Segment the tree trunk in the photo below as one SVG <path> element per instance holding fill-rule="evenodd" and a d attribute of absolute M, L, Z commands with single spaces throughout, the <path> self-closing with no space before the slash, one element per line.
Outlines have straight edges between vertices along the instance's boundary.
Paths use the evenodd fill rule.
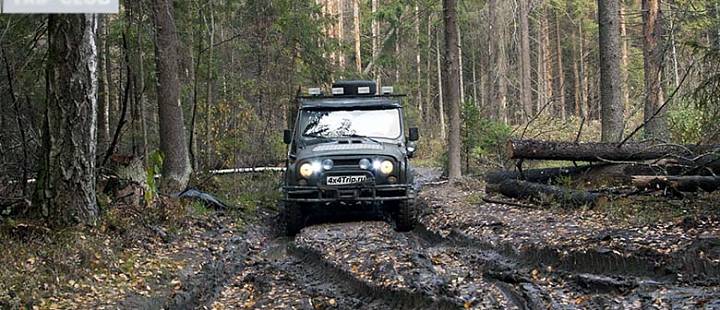
<path fill-rule="evenodd" d="M 550 24 L 548 18 L 548 12 L 547 5 L 543 4 L 540 18 L 542 27 L 541 30 L 543 34 L 542 39 L 542 45 L 543 65 L 544 67 L 542 72 L 546 75 L 542 76 L 544 80 L 543 84 L 545 87 L 544 91 L 545 97 L 545 101 L 543 102 L 543 106 L 547 105 L 552 106 L 553 101 L 556 99 L 555 97 L 553 63 L 554 63 L 551 50 L 550 35 Z M 551 111 L 549 107 L 545 109 Z"/>
<path fill-rule="evenodd" d="M 520 73 L 520 100 L 524 115 L 525 120 L 529 120 L 532 116 L 532 96 L 531 73 L 531 61 L 529 19 L 529 0 L 519 0 L 520 37 L 520 49 L 519 53 Z"/>
<path fill-rule="evenodd" d="M 491 60 L 494 64 L 491 79 L 491 98 L 496 105 L 496 120 L 507 123 L 508 122 L 507 99 L 507 87 L 506 83 L 507 67 L 507 56 L 505 52 L 505 28 L 504 9 L 497 6 L 504 5 L 502 1 L 500 4 L 497 0 L 489 0 L 488 7 L 490 16 L 491 30 L 494 33 L 491 35 L 492 55 Z"/>
<path fill-rule="evenodd" d="M 423 112 L 423 103 L 422 88 L 421 86 L 422 82 L 421 75 L 422 77 L 421 63 L 422 65 L 421 54 L 422 49 L 421 42 L 421 32 L 420 27 L 421 21 L 419 7 L 416 3 L 414 8 L 415 20 L 416 49 L 416 55 L 415 59 L 416 65 L 416 83 L 417 93 L 416 97 L 418 110 L 421 121 L 424 117 Z"/>
<path fill-rule="evenodd" d="M 629 46 L 628 41 L 626 13 L 624 2 L 620 2 L 620 20 L 619 22 L 620 24 L 622 48 L 622 79 L 624 87 L 623 88 L 623 95 L 625 107 L 625 113 L 628 113 L 630 101 L 628 82 L 629 80 Z"/>
<path fill-rule="evenodd" d="M 136 89 L 136 101 L 138 102 L 143 142 L 143 157 L 145 165 L 148 166 L 149 155 L 148 126 L 146 119 L 145 80 L 145 68 L 144 63 L 145 59 L 142 41 L 142 23 L 143 16 L 142 11 L 139 11 L 138 24 L 136 25 L 137 37 L 137 43 L 138 51 L 137 49 L 138 83 Z"/>
<path fill-rule="evenodd" d="M 526 170 L 521 173 L 516 171 L 498 171 L 489 173 L 485 175 L 484 180 L 489 184 L 499 184 L 507 180 L 521 180 L 536 183 L 546 184 L 555 182 L 563 178 L 572 177 L 576 177 L 584 175 L 603 165 L 583 165 L 583 166 L 579 166 L 552 168 L 534 169 Z"/>
<path fill-rule="evenodd" d="M 662 84 L 662 64 L 664 51 L 662 41 L 663 32 L 662 19 L 662 14 L 660 10 L 660 0 L 642 0 L 643 22 L 643 47 L 645 79 L 645 88 L 646 92 L 644 108 L 644 118 L 647 123 L 645 127 L 645 136 L 649 139 L 657 139 L 663 141 L 667 140 L 669 136 L 666 117 L 665 108 L 654 116 L 664 102 Z"/>
<path fill-rule="evenodd" d="M 104 95 L 107 103 L 108 119 L 108 126 L 112 128 L 116 126 L 111 115 L 114 111 L 117 114 L 120 110 L 118 98 L 112 72 L 112 65 L 111 44 L 110 27 L 111 15 L 105 15 L 104 20 L 105 26 L 103 30 L 105 38 L 102 43 L 104 58 L 104 67 L 98 69 L 104 71 L 102 74 L 104 78 L 105 93 Z M 109 135 L 109 129 L 108 130 L 108 137 Z"/>
<path fill-rule="evenodd" d="M 426 110 L 425 112 L 426 116 L 424 120 L 426 122 L 431 117 L 432 117 L 431 113 L 433 109 L 434 105 L 434 97 L 432 93 L 432 77 L 433 73 L 432 68 L 432 27 L 432 15 L 430 12 L 427 16 L 427 23 L 426 36 L 427 40 L 426 51 L 427 51 L 426 58 L 426 94 L 425 98 L 426 102 Z"/>
<path fill-rule="evenodd" d="M 459 77 L 459 81 L 460 97 L 461 106 L 465 103 L 465 94 L 464 71 L 463 47 L 462 38 L 462 34 L 461 30 L 459 23 L 456 23 L 457 25 L 458 42 L 457 47 L 458 51 L 459 67 L 458 71 Z"/>
<path fill-rule="evenodd" d="M 693 158 L 702 155 L 707 155 L 720 150 L 720 146 L 716 145 L 656 145 L 645 143 L 626 143 L 619 147 L 617 143 L 589 143 L 555 142 L 528 140 L 512 140 L 508 142 L 507 149 L 508 156 L 513 159 L 542 160 L 587 161 L 635 161 L 652 160 L 673 157 Z"/>
<path fill-rule="evenodd" d="M 582 117 L 581 97 L 581 93 L 582 85 L 581 87 L 580 68 L 580 62 L 582 57 L 579 53 L 578 45 L 579 35 L 577 29 L 573 29 L 572 34 L 572 42 L 573 71 L 573 75 L 574 103 L 574 115 L 578 118 Z"/>
<path fill-rule="evenodd" d="M 508 180 L 498 184 L 491 184 L 487 185 L 487 192 L 493 192 L 500 193 L 508 197 L 519 199 L 527 199 L 542 203 L 559 203 L 564 206 L 578 207 L 587 205 L 592 206 L 596 205 L 601 197 L 600 195 L 583 191 L 569 190 L 561 187 L 545 185 L 517 180 Z"/>
<path fill-rule="evenodd" d="M 437 66 L 437 74 L 438 96 L 439 102 L 438 113 L 440 121 L 440 128 L 441 138 L 444 142 L 447 138 L 446 130 L 445 111 L 444 101 L 445 99 L 443 82 L 443 69 L 442 65 L 441 58 L 442 53 L 440 47 L 440 32 L 438 29 L 436 32 L 436 42 L 435 42 Z"/>
<path fill-rule="evenodd" d="M 337 34 L 338 39 L 342 47 L 346 46 L 345 45 L 345 33 L 344 29 L 345 21 L 345 2 L 342 0 L 337 0 L 336 8 L 338 13 Z M 339 63 L 339 67 L 341 72 L 345 71 L 346 63 L 345 53 L 343 48 L 339 48 L 337 52 L 339 53 L 338 59 Z"/>
<path fill-rule="evenodd" d="M 109 61 L 109 56 L 104 49 L 102 52 L 98 51 L 98 66 L 99 70 L 98 81 L 98 129 L 97 133 L 98 139 L 98 150 L 105 150 L 110 139 L 109 118 L 109 103 L 110 94 L 108 90 L 108 82 L 107 71 L 103 70 L 107 61 Z M 105 42 L 108 38 L 104 33 L 108 23 L 108 17 L 98 17 L 97 44 L 98 48 L 105 46 Z"/>
<path fill-rule="evenodd" d="M 617 142 L 621 140 L 623 136 L 624 122 L 624 104 L 622 94 L 623 85 L 622 85 L 621 62 L 619 17 L 620 5 L 619 0 L 598 0 L 599 37 L 600 55 L 600 99 L 602 123 L 602 142 Z"/>
<path fill-rule="evenodd" d="M 355 62 L 357 73 L 361 73 L 363 71 L 361 49 L 361 38 L 360 15 L 360 11 L 359 0 L 353 0 L 353 11 L 354 33 Z"/>
<path fill-rule="evenodd" d="M 560 19 L 559 14 L 556 10 L 555 15 L 555 32 L 557 60 L 557 84 L 556 88 L 557 92 L 557 111 L 560 113 L 561 119 L 565 120 L 567 108 L 566 104 L 565 91 L 565 74 L 563 62 L 563 53 L 560 29 Z"/>
<path fill-rule="evenodd" d="M 89 14 L 77 14 L 73 15 L 50 15 L 48 25 L 47 97 L 43 133 L 43 149 L 36 201 L 43 217 L 61 226 L 80 223 L 94 226 L 98 218 L 98 208 L 95 189 L 96 184 L 97 110 L 97 76 L 98 54 L 96 40 L 97 16 Z"/>
<path fill-rule="evenodd" d="M 168 193 L 176 193 L 185 189 L 187 185 L 191 171 L 188 155 L 184 124 L 183 113 L 179 97 L 180 85 L 178 70 L 178 38 L 173 13 L 172 0 L 153 0 L 153 14 L 156 33 L 155 45 L 157 74 L 158 78 L 157 93 L 159 119 L 160 149 L 164 156 L 162 171 L 161 191 Z"/>
<path fill-rule="evenodd" d="M 376 62 L 379 56 L 379 48 L 378 44 L 379 30 L 379 24 L 377 19 L 378 1 L 380 0 L 371 0 L 371 12 L 372 16 L 371 29 L 372 39 L 371 37 L 372 48 L 371 50 L 373 62 L 372 73 L 373 71 L 373 77 L 376 81 L 378 88 L 378 92 L 382 85 L 379 70 L 379 66 Z"/>
<path fill-rule="evenodd" d="M 448 175 L 451 180 L 460 178 L 462 174 L 461 167 L 461 152 L 460 127 L 460 105 L 461 101 L 460 94 L 460 68 L 458 51 L 459 39 L 457 20 L 457 5 L 456 0 L 443 0 L 445 43 L 445 61 L 444 72 L 445 80 L 443 84 L 446 86 L 445 101 L 449 105 L 450 127 L 448 143 Z"/>
<path fill-rule="evenodd" d="M 206 89 L 205 118 L 205 163 L 210 164 L 212 160 L 213 148 L 211 127 L 212 117 L 211 108 L 213 104 L 213 82 L 214 84 L 213 75 L 214 62 L 215 28 L 215 19 L 214 15 L 213 2 L 209 0 L 210 21 L 206 23 L 209 43 L 208 48 L 207 66 Z"/>
<path fill-rule="evenodd" d="M 640 189 L 653 190 L 663 190 L 670 189 L 682 192 L 696 192 L 700 190 L 707 192 L 713 192 L 720 189 L 720 177 L 714 176 L 635 176 L 631 177 L 633 185 Z"/>
<path fill-rule="evenodd" d="M 547 102 L 547 98 L 545 82 L 545 70 L 544 41 L 545 32 L 544 32 L 542 16 L 539 16 L 535 19 L 537 20 L 536 29 L 537 36 L 536 37 L 536 83 L 537 101 L 535 110 L 538 114 Z M 540 15 L 544 14 L 542 9 L 538 11 Z"/>
<path fill-rule="evenodd" d="M 588 68 L 586 60 L 585 49 L 585 34 L 583 24 L 583 18 L 581 17 L 578 28 L 579 36 L 579 66 L 581 83 L 580 92 L 580 97 L 582 112 L 582 117 L 588 121 L 590 120 L 591 113 L 590 115 L 589 89 Z"/>

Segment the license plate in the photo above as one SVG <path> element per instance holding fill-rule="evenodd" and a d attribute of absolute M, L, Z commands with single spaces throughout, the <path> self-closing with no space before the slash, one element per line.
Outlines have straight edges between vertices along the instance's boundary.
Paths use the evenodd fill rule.
<path fill-rule="evenodd" d="M 362 183 L 366 181 L 367 177 L 365 176 L 328 176 L 327 179 L 327 185 L 339 186 L 344 185 L 349 185 Z"/>

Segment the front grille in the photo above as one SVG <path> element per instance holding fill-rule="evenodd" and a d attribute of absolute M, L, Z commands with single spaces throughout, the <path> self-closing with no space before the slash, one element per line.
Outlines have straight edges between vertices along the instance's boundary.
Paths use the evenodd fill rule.
<path fill-rule="evenodd" d="M 360 158 L 355 159 L 355 158 L 351 159 L 340 159 L 334 160 L 335 167 L 336 166 L 351 166 L 358 167 L 360 159 Z"/>

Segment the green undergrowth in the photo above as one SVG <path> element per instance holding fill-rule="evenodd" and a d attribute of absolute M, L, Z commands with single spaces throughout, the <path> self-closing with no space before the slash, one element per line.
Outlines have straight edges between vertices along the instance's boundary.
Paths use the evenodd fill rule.
<path fill-rule="evenodd" d="M 211 177 L 206 183 L 203 190 L 214 194 L 229 206 L 229 212 L 238 219 L 244 222 L 251 221 L 255 218 L 256 212 L 260 209 L 269 209 L 274 210 L 281 196 L 280 190 L 282 178 L 282 174 L 275 172 L 261 173 L 233 174 Z"/>

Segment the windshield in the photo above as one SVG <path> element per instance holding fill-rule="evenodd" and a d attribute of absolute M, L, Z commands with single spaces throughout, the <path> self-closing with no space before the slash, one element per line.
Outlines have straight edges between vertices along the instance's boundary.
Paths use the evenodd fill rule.
<path fill-rule="evenodd" d="M 401 136 L 400 109 L 385 109 L 381 110 L 303 110 L 301 115 L 300 126 L 303 137 L 324 138 L 331 138 L 360 136 L 378 138 L 396 139 Z"/>

